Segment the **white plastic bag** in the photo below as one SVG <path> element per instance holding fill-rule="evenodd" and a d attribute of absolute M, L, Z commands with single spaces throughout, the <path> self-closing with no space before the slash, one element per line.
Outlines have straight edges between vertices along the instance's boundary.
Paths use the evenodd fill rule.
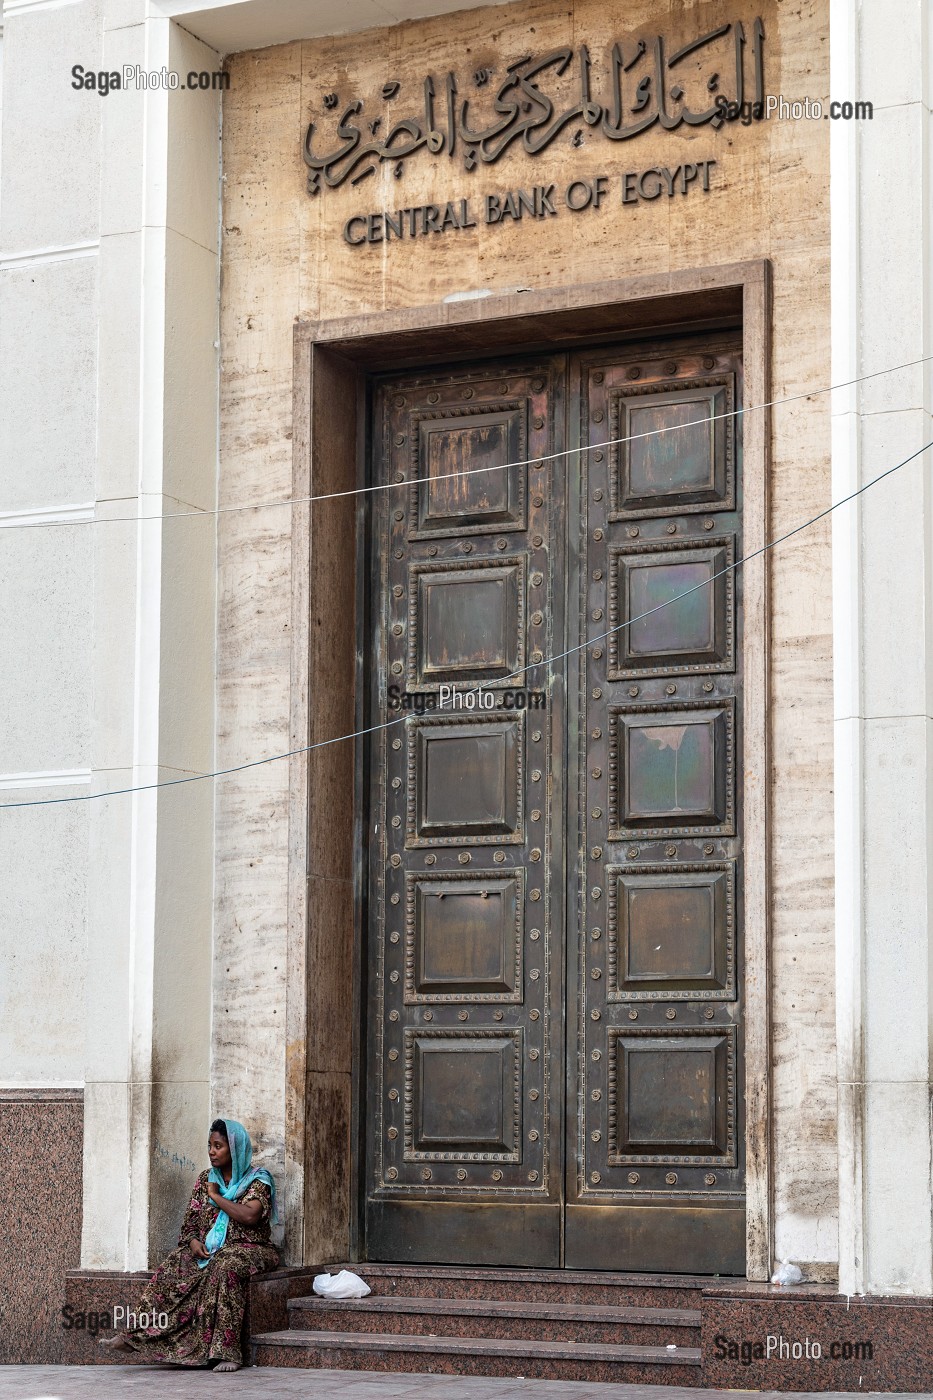
<path fill-rule="evenodd" d="M 781 1286 L 788 1286 L 802 1282 L 802 1272 L 798 1266 L 789 1262 L 785 1262 L 780 1264 L 776 1272 L 772 1276 L 770 1283 Z"/>
<path fill-rule="evenodd" d="M 345 1269 L 334 1275 L 323 1273 L 313 1279 L 313 1293 L 325 1298 L 345 1300 L 362 1298 L 370 1294 L 371 1289 L 363 1280 L 351 1271 Z"/>

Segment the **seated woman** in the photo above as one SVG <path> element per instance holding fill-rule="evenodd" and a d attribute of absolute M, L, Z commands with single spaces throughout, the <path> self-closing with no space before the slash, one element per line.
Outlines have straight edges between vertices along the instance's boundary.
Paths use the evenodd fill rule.
<path fill-rule="evenodd" d="M 276 1222 L 274 1181 L 266 1169 L 251 1167 L 252 1146 L 245 1128 L 237 1121 L 218 1119 L 211 1124 L 208 1146 L 211 1169 L 199 1175 L 181 1227 L 178 1246 L 165 1260 L 147 1286 L 135 1312 L 167 1317 L 167 1326 L 136 1328 L 101 1342 L 114 1349 L 140 1351 L 148 1361 L 187 1366 L 212 1366 L 219 1372 L 237 1371 L 241 1365 L 241 1331 L 250 1275 L 277 1267 L 280 1259 L 270 1242 L 270 1223 Z"/>

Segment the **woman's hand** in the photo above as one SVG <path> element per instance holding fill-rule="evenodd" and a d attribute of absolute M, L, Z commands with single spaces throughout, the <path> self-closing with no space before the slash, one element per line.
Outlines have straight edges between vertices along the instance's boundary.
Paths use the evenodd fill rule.
<path fill-rule="evenodd" d="M 189 1242 L 189 1248 L 192 1255 L 197 1258 L 204 1259 L 209 1259 L 210 1255 L 202 1241 L 197 1238 L 192 1238 Z"/>
<path fill-rule="evenodd" d="M 251 1227 L 256 1225 L 262 1216 L 262 1206 L 260 1202 L 254 1199 L 244 1203 L 230 1200 L 225 1197 L 215 1183 L 208 1181 L 207 1190 L 211 1202 L 220 1210 L 226 1213 L 229 1218 L 238 1223 Z"/>

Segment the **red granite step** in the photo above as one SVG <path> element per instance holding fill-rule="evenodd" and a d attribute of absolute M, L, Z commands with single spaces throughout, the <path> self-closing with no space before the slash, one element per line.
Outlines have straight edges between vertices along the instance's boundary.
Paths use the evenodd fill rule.
<path fill-rule="evenodd" d="M 699 1349 L 617 1345 L 531 1340 L 511 1340 L 483 1337 L 434 1337 L 380 1333 L 344 1333 L 295 1329 L 282 1332 L 258 1334 L 251 1339 L 254 1365 L 258 1366 L 539 1378 L 627 1383 L 692 1385 L 698 1380 L 701 1355 Z"/>
<path fill-rule="evenodd" d="M 472 1268 L 449 1266 L 359 1263 L 327 1265 L 327 1271 L 334 1273 L 346 1267 L 363 1277 L 375 1295 L 397 1295 L 407 1297 L 478 1298 L 486 1300 L 569 1303 L 671 1308 L 700 1307 L 700 1291 L 718 1281 L 704 1276 L 495 1268 Z"/>
<path fill-rule="evenodd" d="M 373 1296 L 361 1300 L 335 1301 L 314 1296 L 293 1298 L 288 1303 L 289 1328 L 352 1333 L 391 1333 L 424 1336 L 465 1336 L 520 1340 L 533 1340 L 664 1346 L 669 1343 L 688 1348 L 699 1344 L 700 1312 L 696 1310 L 569 1304 L 560 1302 L 534 1303 L 480 1299 Z"/>

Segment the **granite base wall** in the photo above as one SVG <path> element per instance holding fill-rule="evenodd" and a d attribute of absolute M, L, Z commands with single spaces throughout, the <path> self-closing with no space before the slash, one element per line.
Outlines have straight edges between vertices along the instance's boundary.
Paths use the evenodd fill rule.
<path fill-rule="evenodd" d="M 744 1288 L 733 1291 L 713 1289 L 703 1295 L 701 1334 L 703 1387 L 740 1390 L 865 1392 L 884 1391 L 933 1393 L 933 1300 L 910 1298 L 849 1298 L 836 1294 L 827 1297 L 821 1289 Z M 769 1338 L 774 1339 L 767 1355 Z"/>
<path fill-rule="evenodd" d="M 63 1320 L 63 1363 L 70 1365 L 116 1364 L 125 1365 L 135 1360 L 130 1354 L 109 1352 L 97 1344 L 100 1337 L 113 1336 L 115 1329 L 112 1324 L 114 1308 L 118 1306 L 135 1310 L 141 1293 L 151 1275 L 146 1272 L 101 1271 L 76 1269 L 68 1271 L 64 1279 L 64 1304 L 69 1313 Z"/>
<path fill-rule="evenodd" d="M 4 1164 L 6 1180 L 14 1186 L 0 1240 L 0 1364 L 60 1363 L 65 1360 L 64 1333 L 61 1326 L 65 1270 L 80 1263 L 82 1221 L 83 1091 L 79 1089 L 0 1089 L 0 1159 Z"/>
<path fill-rule="evenodd" d="M 794 1290 L 740 1283 L 734 1287 L 717 1284 L 702 1292 L 701 1367 L 690 1383 L 707 1389 L 773 1392 L 885 1392 L 933 1394 L 933 1300 L 912 1298 L 844 1298 L 825 1285 L 806 1285 Z M 102 1313 L 111 1316 L 115 1305 L 134 1306 L 149 1275 L 73 1270 L 64 1278 L 64 1297 L 76 1317 L 83 1312 L 86 1324 L 58 1334 L 65 1341 L 60 1359 L 68 1364 L 127 1364 L 135 1359 L 124 1354 L 110 1355 L 98 1346 L 96 1336 L 113 1334 L 111 1329 L 97 1327 Z M 281 1331 L 288 1327 L 288 1299 L 309 1294 L 315 1269 L 283 1268 L 252 1279 L 244 1335 Z M 755 1346 L 766 1347 L 770 1335 L 785 1343 L 789 1351 L 799 1343 L 803 1355 L 755 1357 Z M 516 1287 L 516 1299 L 527 1293 L 527 1279 Z M 244 1339 L 244 1361 L 249 1365 L 249 1349 Z M 87 1325 L 91 1313 L 97 1314 L 98 1323 Z M 748 1347 L 746 1364 L 742 1360 L 743 1343 Z M 834 1343 L 842 1354 L 832 1357 Z M 732 1343 L 737 1354 L 728 1355 Z"/>
<path fill-rule="evenodd" d="M 114 1335 L 113 1316 L 115 1306 L 136 1310 L 139 1296 L 152 1275 L 145 1272 L 98 1271 L 73 1269 L 64 1277 L 64 1303 L 71 1310 L 67 1319 L 72 1325 L 61 1332 L 64 1339 L 61 1360 L 68 1365 L 133 1364 L 152 1364 L 144 1357 L 136 1357 L 128 1353 L 112 1353 L 98 1345 L 98 1338 Z M 311 1281 L 306 1269 L 286 1268 L 272 1271 L 252 1279 L 244 1322 L 243 1362 L 249 1364 L 249 1347 L 245 1342 L 250 1334 L 288 1328 L 288 1298 L 304 1295 L 311 1291 Z"/>

